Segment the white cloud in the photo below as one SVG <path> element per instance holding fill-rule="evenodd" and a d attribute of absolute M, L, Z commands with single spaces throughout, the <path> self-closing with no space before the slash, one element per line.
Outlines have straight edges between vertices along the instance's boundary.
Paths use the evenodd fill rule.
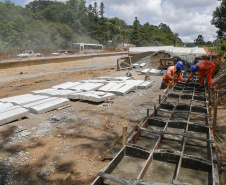
<path fill-rule="evenodd" d="M 176 33 L 178 33 L 180 38 L 185 42 L 193 42 L 199 35 L 203 35 L 205 41 L 213 40 L 211 39 L 216 36 L 216 29 L 210 22 L 212 18 L 212 13 L 220 3 L 215 0 L 188 0 L 184 1 L 180 0 L 138 0 L 140 1 L 132 0 L 112 0 L 114 1 L 106 0 L 98 0 L 97 3 L 104 2 L 107 17 L 117 17 L 124 20 L 131 25 L 135 19 L 136 16 L 142 25 L 147 22 L 151 24 L 159 25 L 160 23 L 164 23 L 170 26 L 171 30 Z M 87 3 L 93 2 L 88 0 Z"/>

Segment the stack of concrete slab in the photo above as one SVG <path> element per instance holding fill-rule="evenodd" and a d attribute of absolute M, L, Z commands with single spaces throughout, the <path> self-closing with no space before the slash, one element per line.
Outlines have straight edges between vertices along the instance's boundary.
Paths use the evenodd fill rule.
<path fill-rule="evenodd" d="M 52 89 L 46 89 L 29 92 L 32 94 L 37 95 L 44 95 L 56 97 L 62 97 L 67 98 L 68 96 L 69 95 L 75 93 L 75 92 L 71 90 L 58 89 L 54 89 L 50 88 Z"/>
<path fill-rule="evenodd" d="M 116 97 L 116 95 L 112 93 L 109 93 L 97 91 L 91 91 L 87 92 L 82 92 L 73 94 L 69 96 L 69 99 L 78 99 L 87 101 L 98 102 L 102 102 L 110 98 L 111 99 Z"/>
<path fill-rule="evenodd" d="M 131 77 L 97 77 L 97 79 L 101 80 L 114 81 L 125 81 L 133 78 Z"/>
<path fill-rule="evenodd" d="M 13 106 L 13 104 L 11 103 L 4 103 L 0 102 L 0 111 L 3 109 L 8 108 Z"/>
<path fill-rule="evenodd" d="M 126 80 L 128 81 L 124 81 L 126 82 L 120 86 L 119 85 L 114 87 L 109 90 L 109 92 L 115 93 L 117 95 L 121 95 L 123 96 L 133 90 L 137 89 L 140 84 L 144 83 L 144 81 L 142 80 Z"/>
<path fill-rule="evenodd" d="M 1 101 L 0 106 L 0 125 L 1 125 L 17 120 L 22 118 L 28 116 L 29 112 L 28 110 L 19 106 L 14 106 L 13 104 L 9 103 L 2 103 Z"/>
<path fill-rule="evenodd" d="M 98 89 L 98 91 L 100 91 L 107 92 L 115 86 L 119 86 L 116 84 L 120 84 L 120 86 L 121 86 L 125 84 L 124 82 L 116 83 L 118 82 L 109 82 L 109 83 L 105 85 Z"/>
<path fill-rule="evenodd" d="M 136 88 L 136 86 L 128 83 L 127 85 L 127 83 L 122 86 L 118 88 L 117 89 L 117 85 L 116 87 L 109 90 L 109 92 L 111 92 L 117 95 L 122 95 L 123 96 Z"/>
<path fill-rule="evenodd" d="M 80 84 L 80 82 L 67 82 L 62 84 L 60 84 L 52 87 L 50 88 L 59 89 L 71 89 L 69 88 Z"/>
<path fill-rule="evenodd" d="M 121 83 L 111 82 L 107 84 L 99 89 L 97 90 L 100 91 L 113 93 L 117 95 L 124 95 L 135 89 L 137 89 L 140 84 L 144 83 L 144 81 L 142 80 L 128 80 Z M 148 88 L 149 84 L 146 84 L 148 86 L 145 88 Z M 143 85 L 144 87 L 145 85 L 145 84 Z"/>
<path fill-rule="evenodd" d="M 82 92 L 90 91 L 94 91 L 100 88 L 101 87 L 105 85 L 102 83 L 81 83 L 81 84 L 71 87 L 70 86 L 70 90 L 77 91 L 84 91 Z"/>
<path fill-rule="evenodd" d="M 146 89 L 150 87 L 152 85 L 153 81 L 144 81 L 144 82 L 138 85 L 137 88 L 140 89 Z"/>
<path fill-rule="evenodd" d="M 0 102 L 7 103 L 12 103 L 14 105 L 20 105 L 20 106 L 25 104 L 30 103 L 44 99 L 48 98 L 48 96 L 37 95 L 29 94 L 25 94 L 23 95 L 15 96 L 7 98 L 1 99 L 0 98 Z"/>
<path fill-rule="evenodd" d="M 144 82 L 144 80 L 127 80 L 125 83 L 128 85 L 133 85 L 135 88 L 136 89 L 138 88 L 136 87 Z"/>
<path fill-rule="evenodd" d="M 25 105 L 29 110 L 32 113 L 37 114 L 41 114 L 58 108 L 61 107 L 65 106 L 70 104 L 70 100 L 69 100 L 65 98 L 58 98 L 52 97 L 50 98 L 49 98 L 45 101 L 39 101 L 29 105 L 30 104 Z"/>
<path fill-rule="evenodd" d="M 17 116 L 17 112 L 19 112 L 18 116 L 20 116 L 21 113 L 25 113 L 28 112 L 23 109 L 28 110 L 32 113 L 38 114 L 46 112 L 69 104 L 70 102 L 69 100 L 65 98 L 53 97 L 43 95 L 25 94 L 23 95 L 21 95 L 7 98 L 1 99 L 0 100 L 0 112 L 2 106 L 8 107 L 7 109 L 13 110 L 12 112 L 12 116 L 14 115 L 14 111 Z M 3 105 L 3 102 L 9 102 L 4 104 L 6 105 Z M 51 90 L 57 91 L 57 89 L 53 89 Z M 17 106 L 10 106 L 12 105 L 19 105 Z M 8 120 L 10 117 L 9 115 L 9 118 L 7 117 Z M 13 107 L 15 107 L 16 111 Z M 73 93 L 75 92 L 73 91 L 72 91 Z M 11 112 L 8 113 L 11 114 Z"/>
<path fill-rule="evenodd" d="M 109 82 L 106 80 L 80 80 L 80 82 L 85 83 L 101 83 L 106 84 Z"/>

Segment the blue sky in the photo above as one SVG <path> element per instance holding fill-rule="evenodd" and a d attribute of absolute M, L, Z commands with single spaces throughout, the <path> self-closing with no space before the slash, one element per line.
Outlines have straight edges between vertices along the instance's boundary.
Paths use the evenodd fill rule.
<path fill-rule="evenodd" d="M 174 33 L 178 33 L 180 38 L 185 42 L 193 42 L 199 35 L 203 35 L 205 41 L 213 41 L 217 34 L 216 33 L 217 30 L 210 22 L 212 18 L 212 13 L 221 2 L 217 0 L 138 0 L 96 0 L 96 1 L 90 0 L 86 0 L 87 4 L 92 4 L 97 1 L 98 5 L 98 7 L 102 1 L 105 6 L 105 16 L 110 18 L 113 17 L 117 17 L 123 20 L 128 24 L 131 25 L 135 19 L 136 16 L 142 25 L 148 22 L 151 24 L 158 25 L 162 23 L 169 25 L 171 29 Z M 24 6 L 33 0 L 10 0 L 17 5 Z M 0 0 L 2 3 L 6 0 Z M 67 0 L 58 0 L 64 2 Z"/>

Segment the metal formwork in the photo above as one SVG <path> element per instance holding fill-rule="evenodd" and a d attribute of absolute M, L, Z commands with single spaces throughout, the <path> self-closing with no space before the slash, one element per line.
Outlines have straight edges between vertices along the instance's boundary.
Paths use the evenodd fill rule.
<path fill-rule="evenodd" d="M 200 88 L 196 79 L 186 85 L 181 82 L 177 83 L 169 92 L 167 95 L 155 109 L 153 113 L 145 120 L 141 128 L 137 131 L 129 138 L 126 146 L 122 148 L 120 152 L 115 157 L 102 173 L 100 172 L 92 185 L 109 184 L 129 184 L 133 185 L 163 184 L 192 184 L 203 185 L 208 184 L 219 185 L 218 171 L 216 161 L 216 156 L 212 148 L 213 139 L 210 130 L 207 96 L 205 88 Z"/>

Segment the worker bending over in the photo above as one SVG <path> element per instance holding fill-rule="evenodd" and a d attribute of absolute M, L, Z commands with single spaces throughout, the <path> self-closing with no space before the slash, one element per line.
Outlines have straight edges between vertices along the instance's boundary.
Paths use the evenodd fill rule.
<path fill-rule="evenodd" d="M 176 83 L 180 80 L 184 82 L 186 82 L 186 80 L 182 77 L 181 72 L 181 71 L 183 68 L 183 63 L 182 61 L 178 61 L 176 65 L 174 66 L 172 66 L 168 67 L 168 68 L 166 72 L 163 76 L 163 81 L 165 89 L 167 85 L 166 83 L 170 84 L 170 88 Z M 173 82 L 173 77 L 175 76 L 175 79 L 173 83 L 172 80 Z"/>
<path fill-rule="evenodd" d="M 207 78 L 207 82 L 210 82 L 210 88 L 214 89 L 213 88 L 212 78 L 211 77 L 213 72 L 215 68 L 215 64 L 213 62 L 205 60 L 202 60 L 200 61 L 196 64 L 191 66 L 191 73 L 188 78 L 188 83 L 189 81 L 195 73 L 195 72 L 199 71 L 199 86 L 203 86 L 204 84 L 204 74 Z"/>

